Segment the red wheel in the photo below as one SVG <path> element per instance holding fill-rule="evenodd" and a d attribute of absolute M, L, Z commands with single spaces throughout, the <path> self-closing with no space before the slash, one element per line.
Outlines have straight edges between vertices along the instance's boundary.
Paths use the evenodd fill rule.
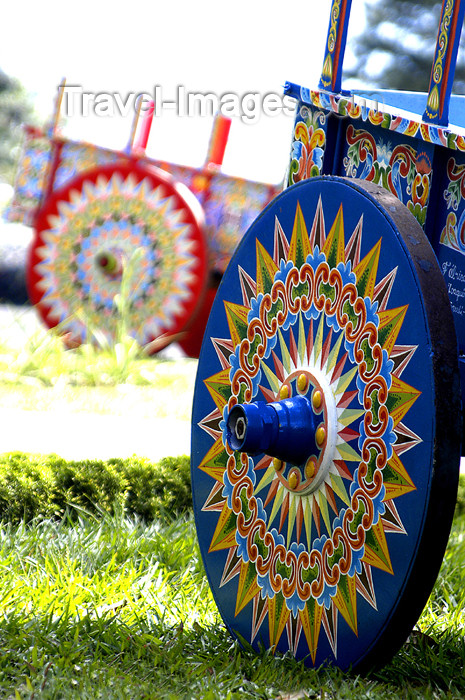
<path fill-rule="evenodd" d="M 122 316 L 128 332 L 144 345 L 163 335 L 171 338 L 188 326 L 202 304 L 207 273 L 207 258 L 201 209 L 194 195 L 162 171 L 127 162 L 98 168 L 80 175 L 47 199 L 38 216 L 28 264 L 27 278 L 29 295 L 48 327 L 60 325 L 60 329 L 75 344 L 83 341 L 89 333 L 97 329 L 111 341 L 118 335 Z M 124 300 L 124 312 L 114 303 L 117 294 Z"/>

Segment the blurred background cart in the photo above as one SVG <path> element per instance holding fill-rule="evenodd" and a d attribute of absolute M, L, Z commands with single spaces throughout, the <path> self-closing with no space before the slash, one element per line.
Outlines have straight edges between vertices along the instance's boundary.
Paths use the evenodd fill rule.
<path fill-rule="evenodd" d="M 34 234 L 27 262 L 27 284 L 29 297 L 47 326 L 58 327 L 71 345 L 81 342 L 95 330 L 114 340 L 121 311 L 113 301 L 121 291 L 123 269 L 128 267 L 125 310 L 127 331 L 148 349 L 159 348 L 176 338 L 188 355 L 197 357 L 210 307 L 220 279 L 240 238 L 259 212 L 279 189 L 274 186 L 222 174 L 221 168 L 231 122 L 219 114 L 215 120 L 205 163 L 200 169 L 149 159 L 145 153 L 155 105 L 139 101 L 127 146 L 123 151 L 117 151 L 61 137 L 58 128 L 61 101 L 65 87 L 64 82 L 59 89 L 51 126 L 47 131 L 26 126 L 12 203 L 7 212 L 7 220 L 33 226 Z"/>

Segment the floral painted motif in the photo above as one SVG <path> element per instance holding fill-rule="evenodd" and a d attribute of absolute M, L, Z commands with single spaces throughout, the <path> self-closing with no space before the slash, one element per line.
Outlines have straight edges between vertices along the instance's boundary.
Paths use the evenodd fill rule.
<path fill-rule="evenodd" d="M 104 165 L 116 162 L 120 156 L 114 152 L 88 144 L 70 141 L 65 141 L 61 149 L 60 156 L 60 161 L 55 173 L 54 184 L 54 189 L 64 186 L 68 182 L 82 172 L 92 169 L 100 165 Z"/>
<path fill-rule="evenodd" d="M 220 272 L 224 272 L 237 246 L 251 224 L 277 192 L 277 188 L 265 184 L 232 178 L 217 174 L 212 177 L 209 188 L 208 197 L 204 204 L 211 269 Z"/>
<path fill-rule="evenodd" d="M 355 129 L 353 125 L 349 124 L 346 133 L 348 148 L 343 162 L 346 176 L 361 178 L 378 183 L 397 196 L 410 210 L 422 226 L 425 224 L 432 177 L 432 167 L 429 156 L 424 152 L 417 152 L 411 145 L 405 144 L 392 145 L 390 141 L 376 140 L 372 134 L 362 129 Z"/>
<path fill-rule="evenodd" d="M 444 193 L 444 198 L 448 212 L 444 227 L 440 236 L 440 243 L 465 255 L 465 164 L 458 163 L 454 157 L 451 157 L 447 164 L 447 173 L 448 185 Z"/>
<path fill-rule="evenodd" d="M 326 140 L 325 130 L 321 127 L 325 124 L 326 119 L 324 113 L 311 110 L 303 106 L 300 111 L 300 116 L 295 125 L 288 179 L 290 185 L 307 178 L 316 176 L 321 174 L 323 163 L 323 158 Z"/>
<path fill-rule="evenodd" d="M 57 215 L 48 214 L 48 229 L 41 231 L 34 273 L 38 276 L 37 288 L 40 293 L 40 307 L 46 309 L 49 322 L 61 324 L 61 330 L 70 334 L 74 342 L 82 342 L 86 337 L 87 329 L 97 329 L 111 341 L 117 336 L 118 315 L 114 296 L 121 292 L 121 274 L 108 274 L 99 263 L 100 256 L 105 255 L 122 261 L 123 266 L 129 264 L 138 250 L 144 253 L 137 258 L 136 272 L 130 276 L 128 332 L 144 345 L 163 333 L 172 331 L 185 305 L 191 304 L 194 293 L 198 249 L 190 223 L 184 223 L 183 211 L 172 196 L 168 196 L 163 184 L 153 185 L 148 178 L 141 181 L 131 174 L 124 179 L 118 172 L 108 177 L 100 175 L 95 183 L 89 180 L 80 191 L 72 189 L 69 201 L 59 200 Z"/>
<path fill-rule="evenodd" d="M 276 220 L 273 258 L 257 239 L 255 279 L 237 267 L 244 305 L 223 301 L 230 337 L 211 338 L 222 369 L 203 379 L 216 407 L 198 423 L 213 439 L 213 444 L 197 467 L 211 478 L 211 489 L 201 508 L 212 521 L 208 552 L 213 557 L 225 552 L 219 589 L 236 581 L 235 617 L 251 606 L 251 643 L 263 637 L 273 650 L 286 634 L 291 652 L 304 642 L 314 664 L 320 646 L 329 647 L 337 660 L 339 615 L 357 638 L 359 601 L 377 611 L 377 597 L 372 570 L 376 568 L 393 575 L 390 551 L 392 533 L 406 533 L 394 501 L 416 488 L 402 463 L 405 436 L 411 449 L 420 439 L 401 422 L 421 393 L 400 379 L 403 368 L 394 360 L 400 351 L 408 364 L 416 348 L 395 345 L 408 307 L 388 309 L 395 271 L 379 282 L 376 277 L 381 249 L 381 240 L 361 260 L 362 221 L 345 242 L 343 206 L 329 231 L 325 227 L 321 198 L 309 233 L 298 204 L 290 239 Z M 279 400 L 285 387 L 287 397 L 309 392 L 320 386 L 325 397 L 319 413 L 327 428 L 326 438 L 310 470 L 285 463 L 277 467 L 271 456 L 252 457 L 231 450 L 225 436 L 228 414 L 237 403 Z"/>

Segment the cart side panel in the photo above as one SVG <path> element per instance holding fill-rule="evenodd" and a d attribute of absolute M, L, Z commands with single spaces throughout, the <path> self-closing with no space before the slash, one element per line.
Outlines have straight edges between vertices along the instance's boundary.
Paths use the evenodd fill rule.
<path fill-rule="evenodd" d="M 188 187 L 202 205 L 205 216 L 205 222 L 209 253 L 209 268 L 213 273 L 223 274 L 239 242 L 252 223 L 272 198 L 280 192 L 283 187 L 229 176 L 217 171 L 180 165 L 154 160 L 153 164 L 168 172 L 178 182 Z"/>
<path fill-rule="evenodd" d="M 421 225 L 425 227 L 432 184 L 432 166 L 434 155 L 434 144 L 411 138 L 408 134 L 386 128 L 384 113 L 358 109 L 357 118 L 353 119 L 300 102 L 294 127 L 288 182 L 289 186 L 302 179 L 322 174 L 330 174 L 369 180 L 384 187 L 400 199 L 409 209 Z"/>
<path fill-rule="evenodd" d="M 465 356 L 465 141 L 461 136 L 434 126 L 392 115 L 388 112 L 365 107 L 340 96 L 302 90 L 303 98 L 298 101 L 290 158 L 288 186 L 303 179 L 323 174 L 329 174 L 370 180 L 384 187 L 398 197 L 409 209 L 423 228 L 434 249 L 445 278 L 456 325 L 460 354 Z M 296 92 L 295 86 L 291 86 L 291 94 Z"/>
<path fill-rule="evenodd" d="M 54 189 L 61 187 L 86 170 L 92 169 L 96 167 L 115 163 L 122 158 L 120 153 L 98 147 L 90 144 L 70 141 L 65 141 L 60 152 L 60 159 L 54 177 Z"/>
<path fill-rule="evenodd" d="M 47 188 L 48 179 L 53 158 L 53 145 L 46 135 L 32 128 L 26 128 L 24 135 L 15 178 L 13 199 L 4 215 L 8 222 L 19 222 L 29 226 L 33 225 L 36 213 L 41 204 Z"/>
<path fill-rule="evenodd" d="M 460 350 L 461 354 L 465 354 L 465 153 L 457 150 L 439 149 L 435 166 L 435 190 L 434 194 L 435 208 L 434 225 L 431 225 L 430 238 L 445 279 L 452 308 L 454 315 Z"/>
<path fill-rule="evenodd" d="M 425 226 L 432 184 L 432 166 L 434 154 L 433 144 L 411 139 L 400 133 L 384 129 L 379 125 L 375 125 L 359 120 L 348 121 L 340 119 L 344 135 L 341 141 L 341 151 L 338 162 L 334 163 L 335 173 L 344 176 L 365 179 L 380 185 L 393 194 L 410 210 L 421 226 Z"/>
<path fill-rule="evenodd" d="M 6 219 L 11 222 L 21 222 L 29 226 L 34 226 L 36 217 L 46 198 L 55 190 L 65 185 L 85 170 L 114 163 L 122 158 L 122 154 L 90 144 L 52 138 L 46 133 L 31 127 L 26 127 L 14 185 L 13 199 L 6 213 Z"/>

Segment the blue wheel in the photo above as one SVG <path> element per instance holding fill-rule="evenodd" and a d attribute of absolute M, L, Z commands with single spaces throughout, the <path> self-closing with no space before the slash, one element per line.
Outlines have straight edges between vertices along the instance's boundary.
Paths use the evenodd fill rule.
<path fill-rule="evenodd" d="M 434 584 L 444 554 L 454 510 L 460 459 L 461 410 L 456 338 L 445 283 L 429 243 L 413 216 L 394 196 L 371 183 L 331 177 L 308 179 L 284 191 L 266 208 L 249 229 L 227 269 L 214 302 L 200 355 L 193 410 L 192 439 L 192 482 L 196 523 L 204 565 L 218 608 L 231 634 L 259 649 L 262 645 L 276 652 L 290 652 L 316 668 L 324 662 L 359 670 L 382 664 L 401 646 L 421 613 Z"/>

